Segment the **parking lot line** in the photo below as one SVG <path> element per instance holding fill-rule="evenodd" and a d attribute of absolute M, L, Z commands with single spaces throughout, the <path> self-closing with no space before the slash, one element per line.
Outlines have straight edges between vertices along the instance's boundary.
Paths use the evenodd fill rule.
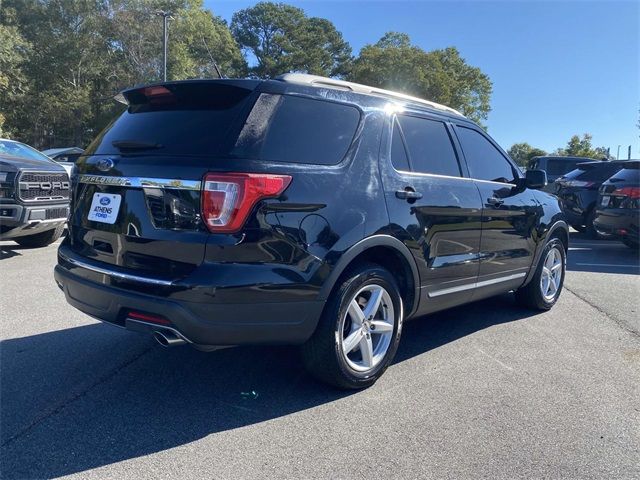
<path fill-rule="evenodd" d="M 616 267 L 629 268 L 633 268 L 637 269 L 640 268 L 636 265 L 613 264 L 612 264 L 590 263 L 576 263 L 576 265 L 581 266 L 589 266 L 610 267 Z"/>

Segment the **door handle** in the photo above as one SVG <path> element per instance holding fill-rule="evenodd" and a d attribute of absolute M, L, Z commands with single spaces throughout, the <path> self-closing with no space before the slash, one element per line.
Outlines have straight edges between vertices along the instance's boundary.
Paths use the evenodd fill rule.
<path fill-rule="evenodd" d="M 423 197 L 422 193 L 418 192 L 417 192 L 411 187 L 407 187 L 403 190 L 399 190 L 395 192 L 396 197 L 400 199 L 410 200 L 414 200 L 420 199 Z"/>
<path fill-rule="evenodd" d="M 493 206 L 501 206 L 504 202 L 504 200 L 494 197 L 489 197 L 487 200 L 487 204 Z"/>

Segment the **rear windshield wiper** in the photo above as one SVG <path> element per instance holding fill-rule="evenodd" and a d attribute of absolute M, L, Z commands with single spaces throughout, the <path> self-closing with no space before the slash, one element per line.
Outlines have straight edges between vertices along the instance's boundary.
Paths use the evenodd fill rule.
<path fill-rule="evenodd" d="M 145 142 L 128 140 L 117 140 L 111 142 L 113 146 L 121 150 L 142 150 L 157 149 L 164 148 L 164 146 L 158 143 Z"/>

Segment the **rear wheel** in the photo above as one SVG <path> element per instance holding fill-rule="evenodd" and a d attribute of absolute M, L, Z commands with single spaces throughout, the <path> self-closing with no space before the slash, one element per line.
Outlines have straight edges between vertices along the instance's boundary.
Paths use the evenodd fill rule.
<path fill-rule="evenodd" d="M 525 307 L 541 310 L 549 310 L 556 302 L 561 292 L 563 285 L 566 267 L 566 258 L 565 247 L 561 240 L 557 238 L 552 238 L 547 244 L 542 254 L 534 276 L 528 284 L 522 288 L 516 291 L 516 300 Z"/>
<path fill-rule="evenodd" d="M 32 248 L 44 247 L 58 240 L 64 231 L 64 223 L 55 228 L 37 234 L 15 238 L 14 241 L 23 247 Z"/>
<path fill-rule="evenodd" d="M 340 285 L 331 295 L 315 332 L 311 338 L 302 348 L 303 361 L 308 370 L 321 381 L 343 389 L 358 389 L 370 386 L 381 376 L 394 358 L 400 338 L 403 317 L 402 302 L 396 282 L 388 271 L 374 264 L 365 264 L 349 271 L 342 279 Z"/>

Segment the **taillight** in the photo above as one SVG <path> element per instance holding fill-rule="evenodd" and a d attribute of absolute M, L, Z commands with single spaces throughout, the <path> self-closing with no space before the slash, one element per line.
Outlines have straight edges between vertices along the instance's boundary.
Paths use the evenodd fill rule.
<path fill-rule="evenodd" d="M 214 233 L 224 233 L 235 232 L 241 228 L 255 205 L 262 199 L 277 197 L 282 194 L 291 182 L 291 176 L 285 175 L 245 173 L 210 173 L 205 176 L 202 199 L 202 211 L 203 219 L 209 230 Z"/>
<path fill-rule="evenodd" d="M 631 199 L 640 199 L 640 187 L 623 187 L 613 191 L 611 195 L 616 196 L 623 196 L 627 197 Z"/>
<path fill-rule="evenodd" d="M 563 182 L 565 186 L 578 187 L 588 188 L 594 185 L 594 182 L 589 181 L 569 180 L 570 181 L 565 181 Z"/>

